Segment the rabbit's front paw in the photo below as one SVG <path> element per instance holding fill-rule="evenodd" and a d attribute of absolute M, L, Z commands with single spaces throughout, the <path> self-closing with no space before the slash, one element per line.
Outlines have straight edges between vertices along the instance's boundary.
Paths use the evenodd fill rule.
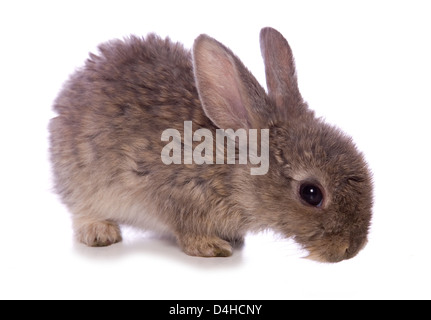
<path fill-rule="evenodd" d="M 178 236 L 179 243 L 185 253 L 192 256 L 209 257 L 227 257 L 232 255 L 232 247 L 230 243 L 217 237 L 205 236 Z"/>

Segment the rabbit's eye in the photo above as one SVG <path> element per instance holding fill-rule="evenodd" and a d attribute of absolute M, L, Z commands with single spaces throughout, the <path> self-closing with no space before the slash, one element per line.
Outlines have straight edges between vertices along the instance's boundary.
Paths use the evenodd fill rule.
<path fill-rule="evenodd" d="M 300 190 L 300 195 L 303 200 L 308 204 L 315 207 L 320 207 L 323 201 L 323 194 L 319 187 L 313 184 L 309 183 L 305 183 L 301 185 Z"/>

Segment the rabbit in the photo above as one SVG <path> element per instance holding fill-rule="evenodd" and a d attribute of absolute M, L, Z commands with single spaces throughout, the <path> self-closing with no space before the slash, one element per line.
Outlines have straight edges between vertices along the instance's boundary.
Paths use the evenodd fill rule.
<path fill-rule="evenodd" d="M 55 190 L 71 213 L 75 238 L 88 246 L 107 246 L 122 241 L 120 225 L 128 225 L 173 236 L 180 248 L 188 255 L 204 257 L 230 257 L 236 245 L 241 245 L 247 233 L 270 229 L 286 238 L 291 238 L 307 251 L 308 258 L 323 262 L 337 262 L 354 257 L 366 244 L 372 216 L 373 194 L 372 174 L 364 157 L 350 137 L 315 115 L 300 95 L 291 48 L 285 38 L 273 28 L 265 27 L 260 32 L 260 45 L 265 67 L 267 92 L 234 53 L 227 47 L 205 34 L 196 38 L 191 51 L 182 45 L 152 34 L 142 37 L 133 36 L 100 44 L 98 55 L 91 53 L 84 66 L 77 70 L 64 85 L 54 103 L 57 116 L 50 121 L 50 150 Z M 184 148 L 184 121 L 192 121 L 193 130 L 206 129 L 214 134 L 220 128 L 269 130 L 269 166 L 267 174 L 250 175 L 251 164 L 163 164 L 160 152 L 166 144 L 160 137 L 166 128 L 179 130 Z"/>

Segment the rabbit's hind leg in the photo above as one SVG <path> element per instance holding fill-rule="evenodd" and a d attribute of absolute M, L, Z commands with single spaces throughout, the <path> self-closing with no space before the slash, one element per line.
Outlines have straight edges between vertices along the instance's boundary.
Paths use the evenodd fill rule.
<path fill-rule="evenodd" d="M 108 246 L 121 241 L 122 239 L 121 232 L 120 228 L 118 224 L 112 221 L 105 220 L 103 221 L 99 221 L 92 218 L 79 216 L 81 217 L 74 217 L 73 221 L 73 225 L 76 239 L 80 242 L 92 247 L 101 247 Z"/>

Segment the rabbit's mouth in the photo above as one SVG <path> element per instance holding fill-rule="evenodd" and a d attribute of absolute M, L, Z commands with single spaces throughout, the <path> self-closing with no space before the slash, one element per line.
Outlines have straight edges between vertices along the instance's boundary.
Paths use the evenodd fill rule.
<path fill-rule="evenodd" d="M 320 262 L 325 262 L 334 263 L 339 262 L 350 259 L 356 256 L 366 245 L 368 241 L 367 238 L 357 241 L 358 239 L 353 240 L 355 241 L 342 239 L 341 236 L 331 236 L 330 238 L 322 239 L 311 245 L 304 246 L 309 254 L 305 258 Z"/>

